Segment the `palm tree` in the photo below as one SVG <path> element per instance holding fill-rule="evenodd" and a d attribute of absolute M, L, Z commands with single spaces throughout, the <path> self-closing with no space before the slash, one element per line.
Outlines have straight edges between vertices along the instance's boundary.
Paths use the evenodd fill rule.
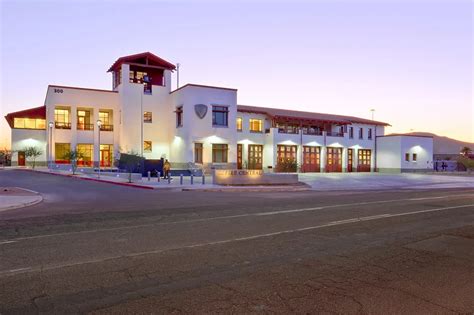
<path fill-rule="evenodd" d="M 461 154 L 464 156 L 468 156 L 472 151 L 471 148 L 470 148 L 466 146 L 465 146 L 461 148 L 460 153 Z"/>

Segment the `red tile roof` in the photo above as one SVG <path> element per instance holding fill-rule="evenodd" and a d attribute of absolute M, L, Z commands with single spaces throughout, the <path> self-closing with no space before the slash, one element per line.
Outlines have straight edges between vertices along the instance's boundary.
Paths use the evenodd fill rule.
<path fill-rule="evenodd" d="M 146 59 L 146 63 L 142 63 L 145 65 L 149 64 L 150 65 L 159 66 L 169 70 L 175 70 L 176 66 L 173 64 L 149 52 L 144 52 L 138 54 L 130 55 L 121 57 L 116 60 L 108 70 L 107 72 L 113 71 L 117 69 L 124 63 L 136 62 L 144 58 Z"/>
<path fill-rule="evenodd" d="M 14 118 L 33 118 L 46 119 L 46 106 L 39 106 L 41 107 L 32 108 L 20 111 L 9 113 L 5 116 L 5 118 L 12 129 L 14 126 Z"/>
<path fill-rule="evenodd" d="M 350 116 L 337 115 L 331 114 L 308 112 L 291 110 L 271 108 L 252 106 L 242 105 L 238 105 L 238 111 L 243 112 L 263 114 L 267 115 L 273 118 L 279 118 L 292 120 L 313 121 L 334 123 L 343 124 L 347 124 L 358 123 L 363 124 L 374 125 L 389 126 L 388 123 L 361 118 Z"/>

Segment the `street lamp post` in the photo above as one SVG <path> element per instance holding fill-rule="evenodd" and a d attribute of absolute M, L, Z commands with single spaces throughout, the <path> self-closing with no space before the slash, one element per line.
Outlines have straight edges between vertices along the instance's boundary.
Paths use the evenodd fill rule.
<path fill-rule="evenodd" d="M 98 148 L 99 153 L 98 158 L 99 158 L 98 165 L 98 177 L 100 180 L 100 172 L 101 168 L 100 163 L 101 163 L 100 158 L 100 133 L 102 124 L 101 120 L 97 120 L 98 132 Z"/>
<path fill-rule="evenodd" d="M 48 124 L 49 128 L 49 148 L 48 146 L 49 152 L 49 168 L 51 172 L 52 170 L 52 136 L 52 132 L 54 124 L 51 120 Z"/>

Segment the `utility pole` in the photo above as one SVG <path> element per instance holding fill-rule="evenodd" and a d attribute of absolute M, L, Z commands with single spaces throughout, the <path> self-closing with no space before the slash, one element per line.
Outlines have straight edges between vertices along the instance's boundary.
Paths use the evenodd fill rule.
<path fill-rule="evenodd" d="M 375 109 L 370 109 L 371 113 L 371 119 L 374 120 L 374 115 Z"/>

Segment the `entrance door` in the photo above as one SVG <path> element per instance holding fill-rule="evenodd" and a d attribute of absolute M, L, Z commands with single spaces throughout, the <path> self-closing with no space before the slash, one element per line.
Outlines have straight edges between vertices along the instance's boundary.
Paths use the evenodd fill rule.
<path fill-rule="evenodd" d="M 242 169 L 242 160 L 243 154 L 242 156 L 243 149 L 243 145 L 241 144 L 237 144 L 237 169 Z"/>
<path fill-rule="evenodd" d="M 347 172 L 352 172 L 353 170 L 353 149 L 348 149 L 348 157 Z"/>
<path fill-rule="evenodd" d="M 100 151 L 101 155 L 100 160 L 100 165 L 104 167 L 104 166 L 106 167 L 110 166 L 110 151 L 108 150 L 102 150 Z"/>
<path fill-rule="evenodd" d="M 25 166 L 25 152 L 23 151 L 18 151 L 18 166 Z"/>
<path fill-rule="evenodd" d="M 303 160 L 302 171 L 305 172 L 320 172 L 320 147 L 308 146 L 304 146 L 303 149 Z"/>
<path fill-rule="evenodd" d="M 342 148 L 336 148 L 328 147 L 327 150 L 327 159 L 326 168 L 327 172 L 342 172 Z"/>
<path fill-rule="evenodd" d="M 371 166 L 371 150 L 359 149 L 358 152 L 358 162 L 357 171 L 360 172 L 370 172 Z"/>
<path fill-rule="evenodd" d="M 248 168 L 251 169 L 256 169 L 261 170 L 263 165 L 263 145 L 248 145 Z"/>

